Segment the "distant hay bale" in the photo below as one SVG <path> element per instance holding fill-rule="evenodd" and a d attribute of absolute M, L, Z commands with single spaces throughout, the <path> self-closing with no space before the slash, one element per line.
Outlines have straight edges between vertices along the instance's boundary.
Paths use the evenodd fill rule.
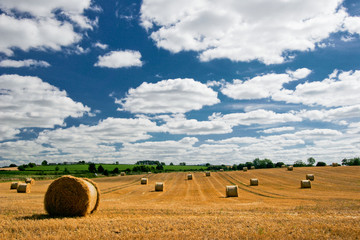
<path fill-rule="evenodd" d="M 121 176 L 125 176 L 127 174 L 125 172 L 121 172 L 120 174 Z"/>
<path fill-rule="evenodd" d="M 281 168 L 286 168 L 286 165 L 281 165 Z"/>
<path fill-rule="evenodd" d="M 32 178 L 26 178 L 25 181 L 25 183 L 28 183 L 34 185 L 35 184 L 35 180 Z"/>
<path fill-rule="evenodd" d="M 31 191 L 31 184 L 25 183 L 20 183 L 17 188 L 17 192 L 20 193 L 30 193 Z"/>
<path fill-rule="evenodd" d="M 17 189 L 19 184 L 21 183 L 19 182 L 12 182 L 10 188 L 11 189 Z"/>
<path fill-rule="evenodd" d="M 187 177 L 188 180 L 192 180 L 193 176 L 192 178 L 192 174 L 188 174 Z"/>
<path fill-rule="evenodd" d="M 243 171 L 245 172 L 249 169 L 247 167 L 243 167 Z"/>
<path fill-rule="evenodd" d="M 258 179 L 254 178 L 253 178 L 251 179 L 250 180 L 250 186 L 258 186 L 259 182 Z"/>
<path fill-rule="evenodd" d="M 156 182 L 155 185 L 155 191 L 164 191 L 164 183 L 162 182 Z"/>
<path fill-rule="evenodd" d="M 332 163 L 332 167 L 338 167 L 338 163 Z"/>
<path fill-rule="evenodd" d="M 232 185 L 230 186 L 226 186 L 226 197 L 238 197 L 238 186 L 236 185 Z"/>
<path fill-rule="evenodd" d="M 206 176 L 210 176 L 211 175 L 210 171 L 208 171 L 204 174 L 206 174 Z"/>
<path fill-rule="evenodd" d="M 141 184 L 143 185 L 147 185 L 148 182 L 148 178 L 141 178 Z"/>
<path fill-rule="evenodd" d="M 311 184 L 310 180 L 301 180 L 301 188 L 311 188 Z"/>
<path fill-rule="evenodd" d="M 224 170 L 225 169 L 220 169 L 220 172 L 223 172 Z"/>
<path fill-rule="evenodd" d="M 250 169 L 253 170 L 255 169 L 255 166 L 251 166 Z"/>
<path fill-rule="evenodd" d="M 306 174 L 306 180 L 314 181 L 314 174 Z"/>
<path fill-rule="evenodd" d="M 148 172 L 148 174 L 151 174 L 153 172 Z"/>
<path fill-rule="evenodd" d="M 287 169 L 289 171 L 293 171 L 293 166 L 288 166 Z"/>
<path fill-rule="evenodd" d="M 100 191 L 96 183 L 89 179 L 83 178 L 79 178 L 67 175 L 69 176 L 63 176 L 57 179 L 50 184 L 45 195 L 44 201 L 45 209 L 49 215 L 54 216 L 84 216 L 91 213 L 95 212 L 98 208 L 100 201 Z"/>

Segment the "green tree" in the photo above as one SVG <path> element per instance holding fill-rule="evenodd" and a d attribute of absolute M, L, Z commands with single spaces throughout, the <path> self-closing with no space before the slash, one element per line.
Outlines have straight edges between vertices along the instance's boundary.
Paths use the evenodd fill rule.
<path fill-rule="evenodd" d="M 302 167 L 307 165 L 301 160 L 298 160 L 294 162 L 293 166 L 296 167 Z"/>
<path fill-rule="evenodd" d="M 35 167 L 37 165 L 34 163 L 30 163 L 27 165 L 31 168 Z"/>
<path fill-rule="evenodd" d="M 108 176 L 109 176 L 109 173 L 107 169 L 106 168 L 103 172 L 103 175 Z"/>
<path fill-rule="evenodd" d="M 120 173 L 119 168 L 116 167 L 112 172 L 114 174 L 119 174 Z"/>
<path fill-rule="evenodd" d="M 317 162 L 316 166 L 326 166 L 326 163 L 324 162 Z"/>
<path fill-rule="evenodd" d="M 59 172 L 59 167 L 57 165 L 55 168 L 56 173 L 58 170 Z"/>
<path fill-rule="evenodd" d="M 171 162 L 170 165 L 171 166 L 175 165 Z"/>
<path fill-rule="evenodd" d="M 105 169 L 104 169 L 102 165 L 99 165 L 98 169 L 97 169 L 99 173 L 103 173 Z"/>
<path fill-rule="evenodd" d="M 312 157 L 308 158 L 307 161 L 309 166 L 313 166 L 315 163 L 315 159 Z"/>
<path fill-rule="evenodd" d="M 43 160 L 41 164 L 43 166 L 49 165 L 47 164 L 49 163 L 45 160 Z"/>
<path fill-rule="evenodd" d="M 22 165 L 18 167 L 18 170 L 21 171 L 25 171 L 25 167 L 26 166 Z"/>
<path fill-rule="evenodd" d="M 90 163 L 88 169 L 90 173 L 96 173 L 96 167 L 94 163 Z"/>
<path fill-rule="evenodd" d="M 164 168 L 163 165 L 159 164 L 158 164 L 156 168 L 156 169 L 161 171 L 165 169 Z"/>

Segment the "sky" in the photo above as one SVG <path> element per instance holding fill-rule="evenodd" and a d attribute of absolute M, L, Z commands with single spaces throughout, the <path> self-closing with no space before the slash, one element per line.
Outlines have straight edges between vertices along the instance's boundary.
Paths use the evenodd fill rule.
<path fill-rule="evenodd" d="M 256 0 L 252 1 L 238 0 L 146 0 L 140 1 L 76 0 L 0 0 L 0 166 L 33 162 L 39 164 L 44 160 L 54 163 L 62 162 L 133 163 L 143 160 L 156 160 L 167 163 L 210 164 L 237 164 L 264 158 L 289 164 L 312 157 L 319 161 L 330 163 L 360 156 L 360 2 L 355 0 Z"/>

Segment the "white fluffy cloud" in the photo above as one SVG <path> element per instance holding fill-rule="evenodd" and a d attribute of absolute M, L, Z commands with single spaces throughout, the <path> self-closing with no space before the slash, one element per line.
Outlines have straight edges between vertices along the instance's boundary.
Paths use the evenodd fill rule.
<path fill-rule="evenodd" d="M 51 66 L 48 62 L 44 61 L 40 61 L 31 59 L 21 60 L 16 60 L 7 59 L 0 61 L 0 67 L 11 67 L 15 68 L 26 67 L 47 67 Z"/>
<path fill-rule="evenodd" d="M 359 91 L 360 93 L 360 70 L 355 71 L 350 71 L 338 73 L 338 71 L 334 71 L 328 78 L 322 81 L 306 82 L 306 83 L 297 85 L 295 90 L 284 89 L 272 95 L 273 100 L 280 101 L 285 101 L 289 103 L 300 103 L 308 105 L 320 105 L 328 107 L 333 107 L 357 105 L 360 104 Z"/>
<path fill-rule="evenodd" d="M 184 113 L 193 110 L 198 110 L 205 106 L 213 105 L 221 101 L 217 98 L 217 93 L 205 85 L 192 79 L 169 79 L 154 83 L 149 83 L 145 82 L 135 89 L 130 89 L 125 98 L 115 101 L 122 106 L 120 110 L 125 110 L 134 113 L 156 114 L 159 113 Z"/>
<path fill-rule="evenodd" d="M 296 129 L 293 127 L 280 127 L 278 128 L 272 128 L 263 130 L 262 132 L 269 134 L 283 132 L 288 131 L 292 131 Z"/>
<path fill-rule="evenodd" d="M 13 48 L 18 48 L 24 51 L 34 48 L 40 50 L 49 49 L 59 51 L 62 47 L 71 45 L 81 40 L 82 35 L 74 30 L 74 26 L 84 29 L 92 29 L 97 23 L 96 19 L 92 21 L 87 18 L 84 14 L 85 9 L 91 9 L 91 0 L 70 1 L 68 0 L 54 0 L 50 1 L 44 0 L 36 0 L 32 1 L 22 0 L 15 1 L 9 0 L 4 0 L 0 2 L 0 8 L 3 12 L 0 16 L 0 47 L 0 51 L 8 55 L 13 55 Z"/>
<path fill-rule="evenodd" d="M 246 99 L 255 99 L 266 98 L 270 97 L 279 91 L 283 88 L 283 84 L 292 81 L 304 78 L 308 76 L 312 71 L 306 68 L 302 68 L 295 71 L 289 71 L 283 74 L 277 74 L 273 73 L 264 75 L 257 76 L 251 79 L 245 81 L 236 79 L 231 83 L 227 83 L 222 87 L 221 92 L 225 95 L 231 98 L 239 100 Z"/>
<path fill-rule="evenodd" d="M 64 119 L 68 117 L 81 117 L 85 113 L 89 112 L 91 109 L 78 102 L 74 102 L 71 98 L 68 97 L 65 91 L 61 91 L 57 88 L 41 80 L 40 78 L 36 77 L 13 75 L 0 75 L 0 120 L 3 125 L 13 129 L 18 129 L 28 127 L 50 128 L 56 125 L 64 125 Z"/>
<path fill-rule="evenodd" d="M 99 67 L 115 68 L 134 67 L 132 66 L 140 67 L 142 66 L 141 55 L 141 53 L 137 51 L 127 50 L 123 51 L 112 51 L 103 56 L 99 56 L 98 58 L 98 62 L 93 65 Z"/>
<path fill-rule="evenodd" d="M 245 61 L 258 60 L 266 64 L 281 63 L 286 60 L 288 51 L 303 51 L 312 50 L 332 33 L 349 30 L 350 33 L 358 32 L 358 28 L 354 29 L 354 25 L 359 26 L 359 18 L 349 18 L 345 8 L 341 7 L 343 0 L 306 0 L 284 1 L 280 0 L 270 1 L 248 1 L 226 0 L 222 1 L 200 0 L 196 1 L 158 0 L 144 0 L 141 7 L 141 25 L 148 30 L 152 39 L 156 42 L 157 46 L 173 52 L 188 51 L 199 51 L 201 61 L 208 61 L 213 59 L 226 58 L 235 61 Z"/>

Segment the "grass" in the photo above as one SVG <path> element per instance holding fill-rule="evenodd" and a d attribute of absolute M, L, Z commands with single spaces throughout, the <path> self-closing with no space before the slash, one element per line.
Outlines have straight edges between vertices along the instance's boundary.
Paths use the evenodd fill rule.
<path fill-rule="evenodd" d="M 44 210 L 43 199 L 50 180 L 37 181 L 30 194 L 20 194 L 9 190 L 9 183 L 0 183 L 0 239 L 166 239 L 314 239 L 357 239 L 360 235 L 360 167 L 294 168 L 294 172 L 289 172 L 284 169 L 262 169 L 245 172 L 240 171 L 228 172 L 213 172 L 210 177 L 205 177 L 203 173 L 195 172 L 191 181 L 186 181 L 186 173 L 178 172 L 154 174 L 130 175 L 122 177 L 95 178 L 103 194 L 99 211 L 89 217 L 81 218 L 50 218 Z M 239 187 L 239 198 L 225 198 L 225 186 L 235 182 Z M 312 173 L 316 176 L 311 189 L 300 189 L 300 182 L 307 173 Z M 154 184 L 159 181 L 166 184 L 166 192 L 154 192 Z M 259 178 L 259 186 L 254 187 L 249 186 L 249 178 Z M 149 178 L 149 185 L 140 185 L 140 179 L 145 176 Z"/>

